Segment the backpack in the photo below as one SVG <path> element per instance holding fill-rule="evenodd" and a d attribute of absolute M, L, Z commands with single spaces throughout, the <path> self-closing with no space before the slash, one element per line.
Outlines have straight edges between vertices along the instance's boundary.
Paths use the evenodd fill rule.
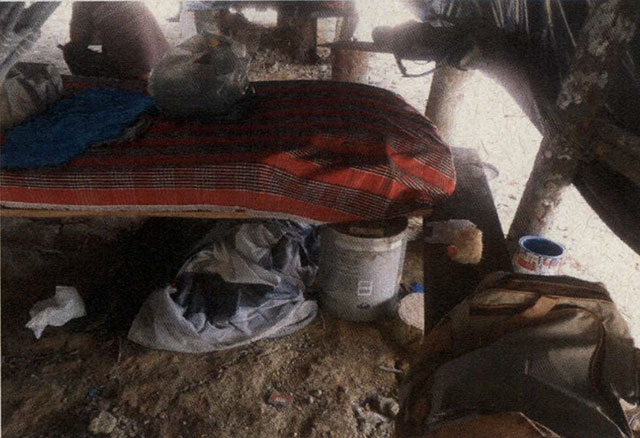
<path fill-rule="evenodd" d="M 401 410 L 396 420 L 396 437 L 534 437 L 597 438 L 633 436 L 622 406 L 637 405 L 639 398 L 639 356 L 627 326 L 603 285 L 566 277 L 544 277 L 522 274 L 494 273 L 481 282 L 475 292 L 450 311 L 441 322 L 425 336 L 418 359 L 403 382 L 400 393 Z"/>

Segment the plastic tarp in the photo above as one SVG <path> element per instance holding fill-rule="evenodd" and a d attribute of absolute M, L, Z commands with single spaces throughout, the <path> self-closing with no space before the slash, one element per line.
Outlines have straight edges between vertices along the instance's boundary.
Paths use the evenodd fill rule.
<path fill-rule="evenodd" d="M 204 352 L 232 348 L 264 338 L 270 338 L 289 334 L 305 326 L 312 321 L 317 313 L 317 303 L 305 297 L 306 288 L 313 282 L 317 269 L 318 244 L 314 227 L 289 221 L 271 221 L 243 223 L 220 221 L 201 241 L 179 271 L 173 283 L 153 292 L 144 303 L 129 331 L 129 339 L 151 348 L 185 352 Z"/>

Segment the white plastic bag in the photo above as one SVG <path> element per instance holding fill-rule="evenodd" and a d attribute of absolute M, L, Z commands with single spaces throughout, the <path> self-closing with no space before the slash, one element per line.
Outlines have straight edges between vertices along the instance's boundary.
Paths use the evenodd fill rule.
<path fill-rule="evenodd" d="M 40 338 L 44 329 L 47 325 L 56 326 L 61 326 L 72 319 L 85 316 L 86 312 L 84 303 L 76 288 L 67 286 L 56 286 L 56 291 L 54 297 L 35 303 L 29 312 L 32 319 L 25 326 L 34 332 L 36 339 Z"/>
<path fill-rule="evenodd" d="M 248 77 L 249 58 L 243 45 L 224 36 L 205 34 L 192 37 L 171 50 L 152 70 L 148 87 L 149 92 L 162 112 L 172 116 L 181 118 L 200 117 L 218 117 L 222 116 L 235 117 L 236 104 L 243 98 L 250 88 Z"/>
<path fill-rule="evenodd" d="M 61 98 L 63 93 L 62 79 L 59 72 L 53 65 L 38 63 L 19 62 L 10 70 L 4 83 L 0 84 L 0 130 L 5 131 L 26 121 L 36 114 L 42 113 Z"/>
<path fill-rule="evenodd" d="M 147 298 L 131 326 L 128 337 L 132 341 L 151 348 L 194 353 L 228 349 L 263 339 L 287 335 L 308 325 L 318 313 L 316 301 L 304 297 L 305 288 L 313 282 L 317 270 L 315 233 L 313 227 L 286 221 L 269 220 L 242 224 L 220 221 L 196 248 L 194 253 L 181 268 L 173 284 L 156 290 Z"/>

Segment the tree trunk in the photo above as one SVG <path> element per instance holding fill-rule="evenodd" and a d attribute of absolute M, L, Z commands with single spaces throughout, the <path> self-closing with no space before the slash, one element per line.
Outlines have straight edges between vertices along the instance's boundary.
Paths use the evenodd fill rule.
<path fill-rule="evenodd" d="M 347 49 L 341 49 L 336 47 L 331 49 L 332 80 L 339 81 L 368 83 L 369 63 L 370 53 L 366 52 Z M 358 21 L 358 17 L 344 17 L 339 21 L 336 31 L 336 36 L 338 41 L 349 41 L 352 39 L 356 29 Z"/>
<path fill-rule="evenodd" d="M 615 171 L 624 176 L 640 188 L 640 137 L 634 133 L 620 128 L 609 123 L 600 123 L 594 123 L 596 135 L 592 140 L 591 148 L 593 148 L 596 157 Z"/>
<path fill-rule="evenodd" d="M 463 99 L 463 86 L 468 81 L 473 72 L 464 71 L 445 65 L 439 68 L 434 74 L 429 93 L 425 114 L 430 119 L 434 122 L 443 138 L 450 143 L 452 129 L 455 123 L 455 116 L 460 105 Z"/>
<path fill-rule="evenodd" d="M 565 190 L 572 183 L 580 158 L 576 148 L 567 146 L 567 140 L 557 135 L 550 135 L 544 137 L 534 163 L 533 169 L 528 180 L 508 235 L 509 244 L 512 250 L 520 236 L 534 234 L 545 235 L 553 224 L 555 213 Z"/>
<path fill-rule="evenodd" d="M 589 139 L 593 135 L 591 122 L 603 107 L 607 96 L 608 78 L 615 77 L 609 73 L 618 68 L 621 61 L 621 54 L 625 44 L 632 40 L 637 25 L 639 5 L 633 0 L 610 0 L 593 6 L 580 34 L 572 63 L 567 76 L 563 81 L 560 92 L 545 127 L 545 135 L 509 233 L 509 240 L 512 247 L 520 236 L 531 234 L 545 234 L 552 225 L 554 211 L 560 202 L 565 189 L 572 183 L 581 161 L 588 161 L 593 155 Z"/>

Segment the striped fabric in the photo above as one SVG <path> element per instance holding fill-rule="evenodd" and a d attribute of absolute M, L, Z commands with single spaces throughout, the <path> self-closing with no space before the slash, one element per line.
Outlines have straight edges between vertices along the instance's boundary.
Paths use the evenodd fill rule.
<path fill-rule="evenodd" d="M 2 206 L 15 208 L 156 210 L 183 211 L 242 211 L 264 216 L 285 217 L 321 222 L 388 219 L 432 206 L 448 197 L 455 188 L 455 173 L 450 150 L 439 136 L 433 124 L 392 92 L 365 85 L 323 81 L 256 82 L 255 93 L 247 102 L 245 112 L 240 120 L 208 122 L 173 121 L 155 115 L 150 126 L 137 140 L 107 145 L 93 145 L 83 154 L 63 166 L 22 171 L 3 171 L 0 177 L 0 201 Z M 86 78 L 67 78 L 65 89 L 77 91 L 96 84 Z"/>

